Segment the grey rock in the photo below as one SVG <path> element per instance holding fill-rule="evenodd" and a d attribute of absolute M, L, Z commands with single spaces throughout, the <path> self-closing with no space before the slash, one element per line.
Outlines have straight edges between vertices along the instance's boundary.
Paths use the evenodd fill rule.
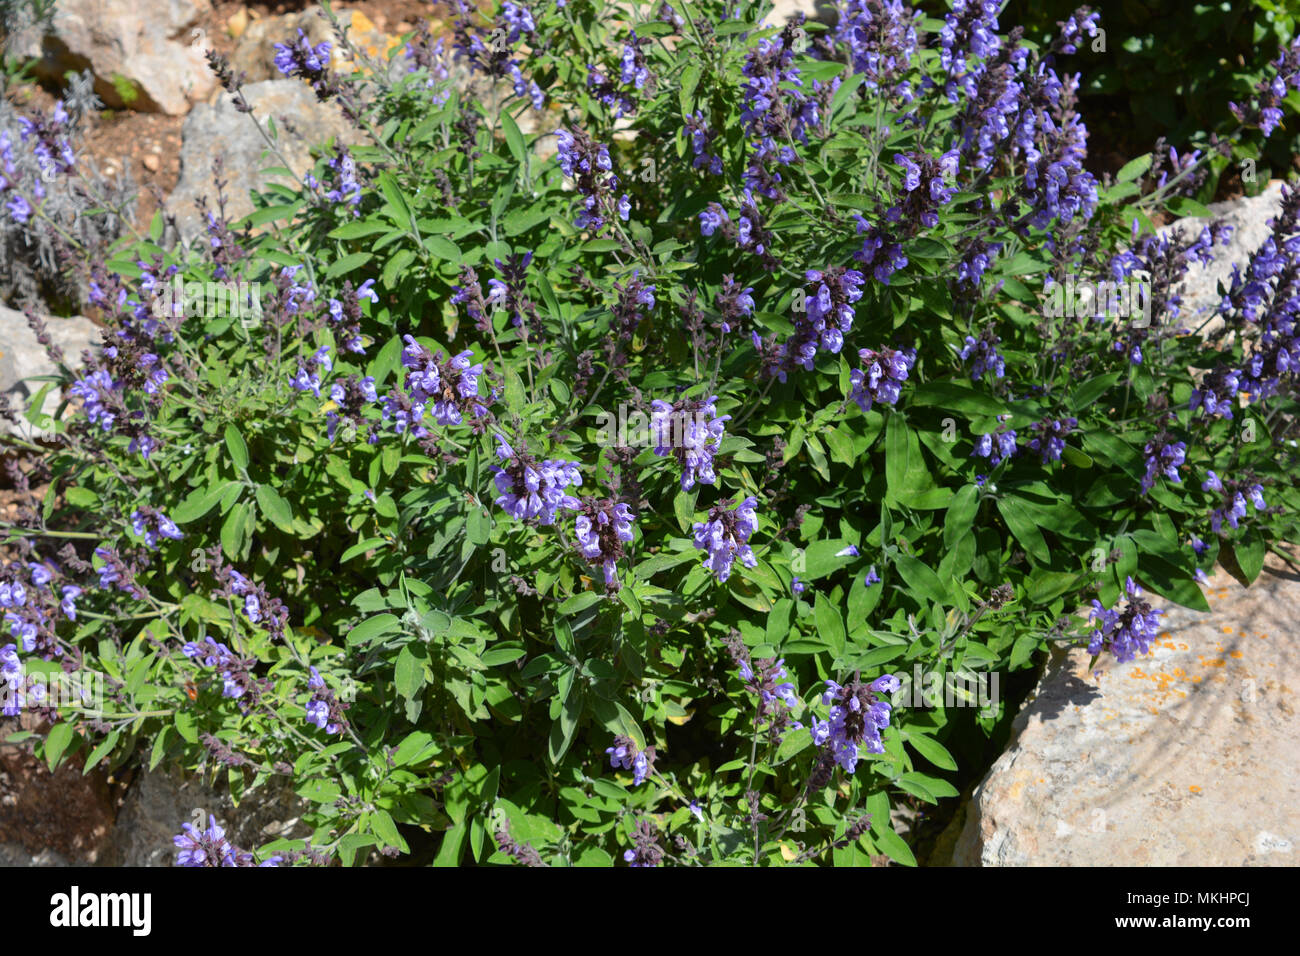
<path fill-rule="evenodd" d="M 1300 646 L 1296 644 L 1294 609 L 1300 597 L 1300 575 L 1270 556 L 1263 573 L 1248 590 L 1220 570 L 1207 585 L 1210 615 L 1167 605 L 1161 633 L 1150 655 L 1121 666 L 1105 656 L 1090 674 L 1086 650 L 1055 654 L 1030 700 L 1014 720 L 1011 744 L 972 793 L 950 861 L 959 866 L 1139 865 L 1144 866 L 1294 866 L 1300 859 L 1300 727 L 1294 703 L 1294 688 L 1300 685 Z"/>
<path fill-rule="evenodd" d="M 240 36 L 230 59 L 233 70 L 245 73 L 246 83 L 283 78 L 274 64 L 275 44 L 296 42 L 301 29 L 313 47 L 323 41 L 331 42 L 331 64 L 335 69 L 349 70 L 351 65 L 336 38 L 329 22 L 317 4 L 300 11 L 252 21 Z M 390 45 L 395 45 L 397 41 L 377 29 L 371 21 L 359 12 L 335 8 L 335 16 L 347 29 L 350 42 L 376 63 L 384 63 Z"/>
<path fill-rule="evenodd" d="M 53 18 L 45 31 L 32 30 L 14 40 L 14 50 L 21 56 L 38 58 L 35 69 L 37 77 L 58 83 L 67 71 L 89 69 L 94 75 L 95 93 L 110 107 L 182 115 L 213 90 L 217 82 L 205 62 L 202 32 L 191 28 L 210 8 L 210 0 L 60 0 Z"/>
<path fill-rule="evenodd" d="M 834 5 L 826 0 L 774 0 L 773 7 L 764 22 L 769 25 L 783 25 L 799 13 L 804 14 L 809 21 L 816 20 L 833 23 L 835 19 Z"/>
<path fill-rule="evenodd" d="M 24 313 L 0 305 L 0 392 L 8 398 L 12 407 L 19 412 L 20 422 L 17 429 L 0 419 L 0 429 L 29 438 L 42 437 L 46 432 L 31 425 L 23 416 L 29 402 L 46 383 L 32 379 L 41 376 L 55 375 L 57 368 L 29 326 Z M 63 350 L 65 362 L 73 371 L 82 367 L 82 352 L 100 341 L 98 329 L 87 317 L 42 317 L 53 342 Z M 45 398 L 41 411 L 53 415 L 62 399 L 62 390 L 54 389 Z"/>
<path fill-rule="evenodd" d="M 259 788 L 245 791 L 236 807 L 226 787 L 214 787 L 196 778 L 158 771 L 142 773 L 127 791 L 101 860 L 105 866 L 171 866 L 176 852 L 173 839 L 187 822 L 204 827 L 211 816 L 225 829 L 227 839 L 242 849 L 251 850 L 282 837 L 292 839 L 307 837 L 311 830 L 299 821 L 307 804 L 290 789 L 286 778 L 274 777 Z"/>
<path fill-rule="evenodd" d="M 72 865 L 69 861 L 56 852 L 47 848 L 34 853 L 15 843 L 0 843 L 0 867 L 66 867 Z"/>
<path fill-rule="evenodd" d="M 203 232 L 203 223 L 195 204 L 199 196 L 207 196 L 210 210 L 216 211 L 216 192 L 213 179 L 213 159 L 222 157 L 227 219 L 234 221 L 253 211 L 250 189 L 264 189 L 274 181 L 296 188 L 297 181 L 280 175 L 268 176 L 260 171 L 270 167 L 286 166 L 300 177 L 313 167 L 311 148 L 335 139 L 350 146 L 363 139 L 332 102 L 320 103 L 310 88 L 298 80 L 274 80 L 245 85 L 243 94 L 255 111 L 250 115 L 235 110 L 231 97 L 223 94 L 215 105 L 198 104 L 182 125 L 181 177 L 167 204 L 167 211 L 176 217 L 181 236 L 189 242 Z M 267 142 L 254 126 L 254 118 L 269 135 L 268 118 L 273 119 L 279 135 L 278 146 L 284 158 L 268 152 Z"/>
<path fill-rule="evenodd" d="M 1208 334 L 1223 327 L 1223 320 L 1217 316 L 1211 317 L 1221 302 L 1220 283 L 1226 288 L 1230 282 L 1234 263 L 1244 268 L 1250 257 L 1272 232 L 1268 222 L 1280 209 L 1282 181 L 1274 180 L 1256 197 L 1245 197 L 1209 205 L 1214 219 L 1223 219 L 1234 228 L 1228 244 L 1214 247 L 1214 262 L 1205 267 L 1193 264 L 1177 291 L 1182 300 L 1179 324 L 1192 329 L 1198 328 L 1208 319 L 1202 334 Z M 1188 236 L 1196 236 L 1213 219 L 1189 217 L 1175 221 L 1162 229 L 1162 233 L 1179 231 Z"/>

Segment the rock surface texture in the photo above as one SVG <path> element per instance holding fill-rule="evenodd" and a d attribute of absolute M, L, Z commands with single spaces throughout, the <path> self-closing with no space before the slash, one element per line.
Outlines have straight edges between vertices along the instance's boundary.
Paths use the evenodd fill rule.
<path fill-rule="evenodd" d="M 102 864 L 112 866 L 171 866 L 176 852 L 172 839 L 186 822 L 205 826 L 210 814 L 226 831 L 227 838 L 240 848 L 251 849 L 281 837 L 301 839 L 311 831 L 299 822 L 305 804 L 287 785 L 286 777 L 274 778 L 259 789 L 245 792 L 236 810 L 227 790 L 215 789 L 196 779 L 154 772 L 141 774 L 127 791 L 102 855 Z"/>
<path fill-rule="evenodd" d="M 1012 743 L 972 794 L 951 863 L 960 866 L 1138 865 L 1143 866 L 1293 866 L 1300 862 L 1300 728 L 1294 695 L 1300 688 L 1300 650 L 1295 641 L 1295 609 L 1300 600 L 1300 574 L 1271 556 L 1261 575 L 1248 590 L 1220 569 L 1206 588 L 1213 613 L 1201 614 L 1165 604 L 1162 632 L 1150 655 L 1121 666 L 1104 657 L 1090 675 L 1086 650 L 1055 655 L 1032 697 L 1014 721 Z"/>
<path fill-rule="evenodd" d="M 202 233 L 204 225 L 194 202 L 201 196 L 208 197 L 210 210 L 216 211 L 216 193 L 213 177 L 213 159 L 218 156 L 223 159 L 227 218 L 232 222 L 253 211 L 249 189 L 265 189 L 270 182 L 287 182 L 283 177 L 263 175 L 262 169 L 284 165 L 279 157 L 267 151 L 269 147 L 249 116 L 236 110 L 229 95 L 223 93 L 215 105 L 199 104 L 191 112 L 183 125 L 180 181 L 168 201 L 166 211 L 175 216 L 181 235 L 189 241 Z M 319 102 L 309 86 L 296 80 L 274 80 L 249 84 L 242 90 L 263 130 L 268 130 L 267 118 L 274 119 L 279 136 L 278 144 L 289 169 L 299 176 L 312 168 L 311 148 L 333 139 L 349 144 L 358 142 L 361 136 L 346 122 L 336 104 Z"/>
<path fill-rule="evenodd" d="M 14 50 L 21 56 L 39 58 L 35 71 L 40 78 L 59 81 L 67 70 L 91 69 L 95 80 L 95 92 L 107 106 L 183 116 L 193 103 L 206 98 L 217 83 L 205 61 L 202 31 L 193 26 L 210 8 L 210 0 L 59 0 L 53 20 L 44 32 L 31 31 L 15 40 Z"/>
<path fill-rule="evenodd" d="M 1180 323 L 1194 330 L 1209 318 L 1219 306 L 1222 296 L 1218 290 L 1220 282 L 1226 287 L 1231 283 L 1233 265 L 1245 265 L 1271 232 L 1268 222 L 1280 209 L 1282 181 L 1274 180 L 1256 197 L 1236 199 L 1209 205 L 1215 219 L 1222 219 L 1234 228 L 1228 244 L 1214 247 L 1214 262 L 1205 268 L 1193 265 L 1178 291 L 1182 299 Z M 1184 218 L 1172 223 L 1161 231 L 1183 230 L 1185 235 L 1196 236 L 1212 219 Z M 1205 327 L 1203 334 L 1222 328 L 1222 319 L 1215 317 Z"/>
<path fill-rule="evenodd" d="M 23 414 L 31 400 L 46 383 L 29 380 L 34 376 L 53 375 L 56 367 L 30 327 L 24 313 L 0 305 L 0 394 L 4 395 L 18 415 L 19 423 L 16 427 L 0 418 L 0 430 L 30 438 L 42 434 L 26 421 Z M 65 361 L 73 370 L 81 366 L 81 352 L 99 341 L 98 329 L 90 320 L 82 317 L 62 318 L 44 318 L 52 341 L 63 350 Z M 43 411 L 53 415 L 61 400 L 61 390 L 52 390 L 43 402 Z"/>
<path fill-rule="evenodd" d="M 51 774 L 43 761 L 36 760 L 20 745 L 0 743 L 0 866 L 42 866 L 102 864 L 114 820 L 113 792 L 105 775 L 95 772 L 83 776 L 80 766 L 66 765 Z M 0 720 L 0 742 L 19 729 L 34 729 L 15 720 Z"/>
<path fill-rule="evenodd" d="M 301 30 L 313 46 L 325 41 L 331 42 L 331 65 L 338 70 L 350 69 L 351 65 L 337 41 L 330 23 L 323 15 L 320 7 L 314 5 L 300 11 L 253 21 L 240 33 L 236 47 L 231 57 L 231 66 L 237 72 L 244 72 L 246 82 L 280 79 L 282 75 L 275 66 L 276 44 L 294 44 Z M 349 39 L 365 56 L 378 63 L 386 62 L 391 49 L 400 43 L 399 38 L 382 32 L 361 12 L 335 8 L 335 16 L 347 29 Z"/>

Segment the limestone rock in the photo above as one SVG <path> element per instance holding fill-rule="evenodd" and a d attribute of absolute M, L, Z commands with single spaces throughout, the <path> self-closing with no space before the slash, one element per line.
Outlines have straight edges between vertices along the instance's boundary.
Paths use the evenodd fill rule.
<path fill-rule="evenodd" d="M 42 434 L 22 417 L 29 402 L 44 386 L 45 382 L 29 380 L 33 377 L 56 374 L 57 369 L 29 326 L 24 313 L 0 305 L 0 393 L 4 394 L 20 417 L 17 429 L 0 419 L 0 429 L 12 431 L 29 438 Z M 63 350 L 65 363 L 74 370 L 81 367 L 81 352 L 99 342 L 99 330 L 89 319 L 82 317 L 65 318 L 43 317 L 52 340 Z M 53 415 L 61 400 L 61 390 L 56 389 L 47 395 L 41 410 Z"/>
<path fill-rule="evenodd" d="M 1300 732 L 1293 695 L 1300 686 L 1300 648 L 1294 640 L 1294 608 L 1300 597 L 1300 575 L 1273 557 L 1249 590 L 1220 570 L 1208 584 L 1211 615 L 1167 605 L 1161 634 L 1150 655 L 1121 666 L 1104 656 L 1091 676 L 1085 650 L 1055 654 L 1029 702 L 1014 720 L 1011 744 L 973 792 L 953 854 L 953 865 L 1016 866 L 1090 865 L 1187 866 L 1296 865 L 1300 860 Z"/>
<path fill-rule="evenodd" d="M 210 0 L 60 0 L 53 19 L 43 36 L 32 32 L 16 38 L 14 49 L 21 56 L 39 58 L 34 72 L 40 77 L 58 82 L 68 70 L 90 69 L 95 77 L 95 93 L 110 107 L 183 116 L 194 102 L 206 98 L 217 82 L 205 62 L 202 32 L 191 28 L 210 7 Z"/>
<path fill-rule="evenodd" d="M 1218 290 L 1220 282 L 1226 287 L 1230 283 L 1233 264 L 1240 265 L 1244 269 L 1251 256 L 1272 232 L 1267 222 L 1280 210 L 1282 181 L 1274 180 L 1258 197 L 1246 197 L 1209 205 L 1215 219 L 1223 219 L 1234 229 L 1227 245 L 1214 247 L 1215 262 L 1207 266 L 1192 265 L 1178 291 L 1182 299 L 1179 323 L 1194 330 L 1218 308 L 1222 297 Z M 1195 236 L 1213 220 L 1188 217 L 1176 221 L 1160 231 L 1182 230 L 1184 235 Z M 1215 317 L 1205 326 L 1204 333 L 1212 332 L 1223 326 L 1222 318 Z"/>
<path fill-rule="evenodd" d="M 300 176 L 312 168 L 311 148 L 334 139 L 352 145 L 362 139 L 333 102 L 320 103 L 308 85 L 296 80 L 285 79 L 248 84 L 242 92 L 254 111 L 252 115 L 237 112 L 229 95 L 223 94 L 215 105 L 198 104 L 186 119 L 182 129 L 181 177 L 167 204 L 167 211 L 175 216 L 182 236 L 190 240 L 204 231 L 195 202 L 199 196 L 208 196 L 210 210 L 216 211 L 216 193 L 213 180 L 213 158 L 223 157 L 227 217 L 233 221 L 251 212 L 254 208 L 248 194 L 251 188 L 264 189 L 272 181 L 296 187 L 296 181 L 281 176 L 268 177 L 259 172 L 269 167 L 286 165 Z M 266 131 L 268 118 L 274 119 L 285 161 L 268 151 L 267 142 L 253 126 L 254 118 Z"/>
<path fill-rule="evenodd" d="M 274 65 L 275 45 L 281 43 L 291 44 L 297 41 L 300 29 L 314 46 L 323 41 L 331 42 L 331 63 L 335 69 L 350 69 L 349 63 L 320 7 L 313 5 L 301 11 L 252 21 L 239 35 L 238 43 L 231 57 L 231 64 L 235 71 L 246 74 L 246 82 L 281 79 L 282 75 Z M 388 51 L 399 44 L 399 39 L 380 30 L 361 12 L 335 9 L 335 13 L 341 23 L 347 25 L 350 41 L 374 61 L 387 61 Z"/>
<path fill-rule="evenodd" d="M 210 815 L 225 829 L 227 838 L 242 849 L 251 850 L 279 838 L 304 838 L 311 830 L 299 821 L 305 803 L 287 786 L 287 778 L 274 777 L 258 789 L 245 791 L 237 808 L 225 788 L 212 787 L 200 779 L 157 771 L 140 773 L 127 792 L 103 855 L 103 863 L 112 866 L 172 866 L 176 850 L 172 840 L 186 822 L 205 827 Z"/>
<path fill-rule="evenodd" d="M 826 0 L 774 0 L 773 8 L 764 22 L 770 25 L 783 25 L 797 14 L 803 13 L 809 21 L 820 20 L 832 24 L 835 19 L 834 6 Z"/>
<path fill-rule="evenodd" d="M 0 743 L 0 865 L 86 865 L 100 862 L 114 819 L 114 806 L 112 789 L 103 773 L 95 771 L 83 776 L 81 765 L 76 759 L 53 772 L 19 745 Z M 6 720 L 0 728 L 0 741 L 19 729 L 18 721 Z"/>

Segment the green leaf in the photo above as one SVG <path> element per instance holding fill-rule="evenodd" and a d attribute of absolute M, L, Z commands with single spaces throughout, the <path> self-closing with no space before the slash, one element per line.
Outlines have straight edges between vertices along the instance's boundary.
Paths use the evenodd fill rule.
<path fill-rule="evenodd" d="M 242 560 L 245 544 L 250 540 L 249 527 L 251 521 L 249 506 L 243 502 L 237 502 L 230 511 L 222 525 L 219 536 L 225 556 L 231 560 Z"/>
<path fill-rule="evenodd" d="M 51 727 L 45 740 L 45 756 L 50 770 L 54 770 L 63 754 L 71 743 L 76 734 L 74 726 L 66 721 L 60 721 Z"/>
<path fill-rule="evenodd" d="M 74 486 L 67 489 L 65 497 L 69 504 L 84 509 L 94 508 L 100 504 L 100 498 L 96 493 L 86 488 Z"/>
<path fill-rule="evenodd" d="M 910 466 L 910 456 L 911 450 L 907 424 L 900 414 L 893 412 L 889 416 L 886 428 L 885 444 L 886 462 L 886 481 L 890 494 L 896 498 L 903 492 Z"/>
<path fill-rule="evenodd" d="M 115 729 L 94 749 L 87 759 L 83 772 L 83 776 L 87 775 L 116 745 L 120 737 L 120 730 Z"/>
<path fill-rule="evenodd" d="M 501 120 L 507 145 L 512 155 L 519 164 L 524 165 L 526 158 L 526 147 L 523 135 L 514 119 L 510 116 L 508 112 L 502 111 Z"/>
<path fill-rule="evenodd" d="M 681 76 L 679 91 L 679 102 L 683 116 L 687 116 L 693 112 L 695 92 L 702 74 L 702 68 L 698 60 L 693 59 L 684 69 Z"/>
<path fill-rule="evenodd" d="M 693 524 L 698 488 L 694 488 L 690 492 L 678 491 L 674 498 L 673 505 L 674 513 L 677 519 L 680 530 L 685 533 L 690 531 Z"/>
<path fill-rule="evenodd" d="M 381 272 L 380 280 L 383 287 L 392 288 L 397 286 L 400 281 L 401 276 L 415 259 L 415 254 L 410 248 L 401 248 L 391 256 Z"/>
<path fill-rule="evenodd" d="M 549 220 L 551 216 L 550 209 L 544 204 L 539 204 L 529 209 L 517 209 L 510 212 L 503 218 L 502 223 L 504 234 L 508 237 L 515 237 Z"/>
<path fill-rule="evenodd" d="M 973 416 L 981 415 L 988 416 L 1006 413 L 1007 408 L 1004 402 L 961 383 L 944 380 L 920 384 L 913 390 L 909 404 L 915 406 L 934 406 L 949 409 Z"/>
<path fill-rule="evenodd" d="M 366 237 L 387 231 L 390 227 L 381 222 L 373 220 L 364 220 L 362 221 L 345 223 L 328 233 L 328 238 L 341 239 L 353 239 Z"/>
<path fill-rule="evenodd" d="M 1092 378 L 1070 392 L 1070 402 L 1073 409 L 1077 411 L 1089 407 L 1118 382 L 1121 376 L 1121 372 L 1112 372 Z"/>
<path fill-rule="evenodd" d="M 937 767 L 945 770 L 954 771 L 958 769 L 956 762 L 944 746 L 933 739 L 917 733 L 909 733 L 906 740 L 915 750 Z"/>
<path fill-rule="evenodd" d="M 216 505 L 233 482 L 221 482 L 208 487 L 195 489 L 171 512 L 172 519 L 178 524 L 187 524 L 205 516 Z"/>
<path fill-rule="evenodd" d="M 973 525 L 979 507 L 978 488 L 972 484 L 967 484 L 956 493 L 949 504 L 944 524 L 943 533 L 945 549 L 952 550 L 960 539 L 967 534 Z"/>
<path fill-rule="evenodd" d="M 458 246 L 450 240 L 439 236 L 429 236 L 424 238 L 424 247 L 437 258 L 448 261 L 454 264 L 460 264 L 463 260 L 463 254 Z"/>
<path fill-rule="evenodd" d="M 490 539 L 492 527 L 492 520 L 489 514 L 481 507 L 477 505 L 471 505 L 466 518 L 466 539 L 475 546 L 481 546 L 487 543 Z"/>
<path fill-rule="evenodd" d="M 390 814 L 385 810 L 377 808 L 371 813 L 370 820 L 375 833 L 387 846 L 395 847 L 403 852 L 409 852 L 409 847 L 406 842 L 401 836 Z"/>
<path fill-rule="evenodd" d="M 1215 215 L 1213 211 L 1203 204 L 1187 196 L 1178 196 L 1169 201 L 1168 208 L 1174 215 L 1180 218 L 1186 217 L 1211 218 Z"/>
<path fill-rule="evenodd" d="M 811 745 L 812 739 L 809 729 L 805 727 L 789 732 L 784 738 L 779 748 L 774 763 L 780 764 L 785 762 Z"/>
<path fill-rule="evenodd" d="M 573 595 L 560 604 L 558 609 L 561 614 L 574 615 L 601 601 L 601 596 L 593 591 L 584 591 Z"/>
<path fill-rule="evenodd" d="M 414 234 L 415 228 L 415 220 L 410 206 L 400 188 L 393 173 L 387 170 L 379 174 L 378 180 L 381 190 L 392 209 L 399 216 L 398 225 Z"/>
<path fill-rule="evenodd" d="M 913 867 L 917 866 L 917 861 L 906 843 L 892 828 L 886 815 L 881 829 L 876 829 L 874 818 L 872 832 L 874 841 L 887 857 L 900 864 Z"/>
<path fill-rule="evenodd" d="M 199 740 L 198 728 L 193 714 L 188 711 L 178 711 L 174 716 L 174 724 L 177 731 L 184 740 L 192 744 L 197 744 Z"/>
<path fill-rule="evenodd" d="M 463 821 L 447 831 L 437 855 L 433 861 L 433 866 L 438 867 L 456 866 L 461 855 L 468 830 L 468 824 Z"/>
<path fill-rule="evenodd" d="M 1266 544 L 1262 536 L 1253 529 L 1249 529 L 1237 543 L 1232 548 L 1238 564 L 1248 585 L 1254 582 L 1262 570 L 1267 550 Z"/>
<path fill-rule="evenodd" d="M 272 486 L 265 484 L 259 484 L 256 489 L 256 499 L 262 513 L 267 517 L 282 531 L 293 534 L 293 514 L 291 506 Z"/>
<path fill-rule="evenodd" d="M 394 688 L 405 700 L 415 700 L 425 684 L 425 663 L 427 659 L 427 652 L 422 644 L 406 644 L 399 652 L 395 666 L 394 679 Z"/>
<path fill-rule="evenodd" d="M 560 717 L 553 722 L 548 740 L 548 754 L 553 765 L 557 765 L 561 762 L 571 745 L 575 736 L 582 704 L 582 695 L 575 690 L 564 703 L 560 713 Z"/>
<path fill-rule="evenodd" d="M 1116 182 L 1125 183 L 1135 180 L 1141 176 L 1151 167 L 1153 158 L 1151 153 L 1147 153 L 1130 161 L 1123 166 L 1116 175 Z"/>
<path fill-rule="evenodd" d="M 367 643 L 387 633 L 396 632 L 400 629 L 400 620 L 396 615 L 389 613 L 381 613 L 366 620 L 352 628 L 347 635 L 347 641 L 349 645 Z"/>
<path fill-rule="evenodd" d="M 816 592 L 814 616 L 818 633 L 837 658 L 844 654 L 846 638 L 845 626 L 840 612 L 822 592 Z"/>
<path fill-rule="evenodd" d="M 647 747 L 645 737 L 633 715 L 620 703 L 615 700 L 615 706 L 623 733 L 627 735 L 641 751 Z"/>
<path fill-rule="evenodd" d="M 250 460 L 247 446 L 237 427 L 233 423 L 227 425 L 224 432 L 224 440 L 232 461 L 240 472 L 246 471 Z"/>
<path fill-rule="evenodd" d="M 951 597 L 934 571 L 914 557 L 899 553 L 893 559 L 894 565 L 911 590 L 937 604 L 945 605 L 953 603 Z"/>
<path fill-rule="evenodd" d="M 1049 564 L 1051 559 L 1047 545 L 1039 529 L 1035 518 L 1020 499 L 1007 495 L 997 499 L 998 509 L 1012 534 L 1029 555 L 1043 564 Z"/>
<path fill-rule="evenodd" d="M 325 271 L 325 277 L 331 279 L 352 272 L 369 261 L 373 257 L 373 253 L 366 251 L 359 251 L 347 255 L 331 264 Z"/>
<path fill-rule="evenodd" d="M 1142 552 L 1138 557 L 1138 578 L 1141 584 L 1153 592 L 1190 609 L 1207 613 L 1211 610 L 1204 594 L 1191 573 L 1170 563 L 1157 555 Z M 1221 548 L 1219 558 L 1225 569 L 1231 571 L 1230 548 Z M 1127 548 L 1135 547 L 1130 543 Z"/>
<path fill-rule="evenodd" d="M 1016 670 L 1028 663 L 1037 649 L 1039 643 L 1033 634 L 1022 634 L 1014 643 L 1010 656 L 1009 666 L 1011 670 Z"/>

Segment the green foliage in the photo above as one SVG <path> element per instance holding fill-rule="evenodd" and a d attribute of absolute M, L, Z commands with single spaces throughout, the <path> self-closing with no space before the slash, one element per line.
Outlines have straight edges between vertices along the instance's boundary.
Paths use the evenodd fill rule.
<path fill-rule="evenodd" d="M 780 168 L 787 202 L 764 202 L 769 258 L 725 235 L 701 236 L 699 215 L 714 201 L 738 219 L 748 158 L 743 64 L 770 31 L 710 0 L 681 4 L 682 27 L 635 10 L 652 82 L 624 120 L 587 85 L 589 62 L 616 77 L 626 31 L 605 3 L 576 0 L 535 10 L 538 35 L 519 56 L 548 98 L 539 133 L 527 97 L 458 93 L 420 69 L 372 92 L 360 121 L 375 139 L 350 151 L 361 184 L 356 204 L 323 197 L 345 164 L 328 148 L 313 171 L 322 188 L 270 187 L 233 232 L 217 223 L 194 256 L 161 247 L 162 219 L 144 240 L 121 244 L 106 269 L 123 277 L 128 304 L 116 310 L 114 281 L 101 274 L 102 304 L 120 352 L 98 363 L 115 378 L 115 420 L 86 422 L 88 370 L 70 418 L 34 416 L 62 439 L 53 450 L 24 449 L 53 475 L 43 514 L 8 531 L 46 560 L 63 543 L 107 578 L 119 553 L 128 573 L 99 587 L 89 571 L 77 620 L 59 624 L 59 646 L 106 676 L 106 712 L 92 719 L 69 707 L 42 744 L 47 759 L 219 769 L 236 795 L 286 779 L 307 803 L 312 847 L 351 866 L 376 848 L 437 864 L 524 861 L 608 867 L 652 830 L 677 863 L 917 863 L 890 824 L 891 806 L 954 798 L 970 735 L 1006 730 L 1007 700 L 980 700 L 979 677 L 1024 670 L 1049 642 L 1087 640 L 1086 603 L 1116 606 L 1129 576 L 1170 601 L 1204 609 L 1195 572 L 1230 554 L 1249 579 L 1273 540 L 1295 540 L 1294 388 L 1208 423 L 1188 408 L 1193 388 L 1219 363 L 1243 364 L 1253 343 L 1242 335 L 1214 345 L 1165 325 L 1151 331 L 1140 365 L 1116 348 L 1126 324 L 1045 316 L 1046 282 L 1076 268 L 1103 271 L 1168 192 L 1138 190 L 1142 169 L 1101 192 L 1093 219 L 1024 226 L 1034 194 L 1014 164 L 962 170 L 936 224 L 906 238 L 907 267 L 865 285 L 842 351 L 816 350 L 812 367 L 764 378 L 752 338 L 789 340 L 818 291 L 806 272 L 856 264 L 858 211 L 875 223 L 906 191 L 899 153 L 935 159 L 956 146 L 957 107 L 937 92 L 918 98 L 916 125 L 835 59 L 796 56 L 803 78 L 839 79 L 794 163 Z M 627 502 L 637 518 L 612 588 L 576 546 L 572 511 L 551 525 L 514 519 L 495 500 L 496 433 L 538 458 L 579 462 L 584 492 Z M 851 774 L 828 766 L 811 732 L 825 682 L 921 673 L 953 691 L 935 705 L 900 695 L 881 743 Z M 682 490 L 680 462 L 645 445 L 610 448 L 601 423 L 650 402 L 713 397 L 727 420 L 712 482 Z M 420 346 L 487 365 L 475 394 L 487 413 L 398 432 L 394 416 Z M 553 156 L 555 122 L 606 145 L 631 213 L 599 230 L 574 225 L 582 199 Z M 262 311 L 251 319 L 204 307 L 152 329 L 142 283 L 171 283 L 173 269 L 186 282 L 256 283 Z M 717 581 L 691 537 L 721 499 L 757 499 L 754 562 Z M 918 358 L 897 400 L 863 410 L 851 400 L 858 348 L 914 347 Z M 1271 505 L 1216 537 L 1206 530 L 1217 496 L 1197 489 L 1207 470 L 1257 479 Z M 785 716 L 804 725 L 775 727 L 738 673 L 736 658 L 783 659 L 795 697 Z M 458 294 L 526 252 L 534 256 L 512 306 L 495 296 L 478 319 Z M 1146 446 L 1166 432 L 1188 444 L 1182 480 L 1141 491 Z M 1008 371 L 974 380 L 958 352 L 989 328 Z M 610 766 L 605 752 L 617 736 L 657 756 L 646 782 Z M 1058 461 L 1027 448 L 1035 423 L 1077 417 Z M 1001 244 L 981 282 L 966 287 L 956 277 L 974 235 Z M 696 167 L 686 118 L 706 117 L 723 173 Z M 347 348 L 351 319 L 330 319 L 327 301 L 345 302 L 367 281 L 377 297 L 357 304 L 362 352 Z M 1021 453 L 993 467 L 974 446 L 1001 426 L 1021 435 Z M 196 646 L 211 637 L 242 659 L 237 695 Z M 756 305 L 726 333 L 718 300 L 732 274 Z M 309 702 L 323 695 L 348 705 L 337 733 L 307 722 Z M 634 280 L 653 285 L 655 302 L 630 321 L 623 295 Z M 148 540 L 150 508 L 173 519 L 185 537 Z M 379 404 L 330 390 L 371 376 Z M 146 345 L 169 378 L 147 392 Z M 920 56 L 911 78 L 939 78 L 936 58 Z M 260 854 L 301 851 L 302 842 L 276 841 Z M 1187 544 L 1196 534 L 1211 542 L 1201 558 Z"/>
<path fill-rule="evenodd" d="M 1182 153 L 1194 147 L 1205 149 L 1211 132 L 1229 141 L 1232 156 L 1216 160 L 1202 198 L 1212 197 L 1221 176 L 1240 182 L 1245 159 L 1256 163 L 1253 175 L 1240 184 L 1247 194 L 1254 195 L 1273 177 L 1287 177 L 1300 144 L 1295 118 L 1300 103 L 1293 92 L 1288 98 L 1286 128 L 1265 142 L 1256 131 L 1240 131 L 1228 110 L 1228 102 L 1246 103 L 1255 85 L 1266 73 L 1266 63 L 1296 37 L 1300 6 L 1296 0 L 1239 0 L 1218 3 L 1177 0 L 1145 0 L 1141 2 L 1100 2 L 1091 4 L 1106 32 L 1104 50 L 1093 37 L 1084 40 L 1076 54 L 1062 59 L 1066 69 L 1084 74 L 1080 105 L 1092 132 L 1094 150 L 1100 145 L 1127 157 L 1144 150 L 1155 135 L 1164 137 Z M 1080 5 L 1072 0 L 1011 0 L 1004 9 L 1001 22 L 1025 25 L 1027 37 L 1040 41 L 1056 31 L 1056 23 L 1065 19 Z"/>

